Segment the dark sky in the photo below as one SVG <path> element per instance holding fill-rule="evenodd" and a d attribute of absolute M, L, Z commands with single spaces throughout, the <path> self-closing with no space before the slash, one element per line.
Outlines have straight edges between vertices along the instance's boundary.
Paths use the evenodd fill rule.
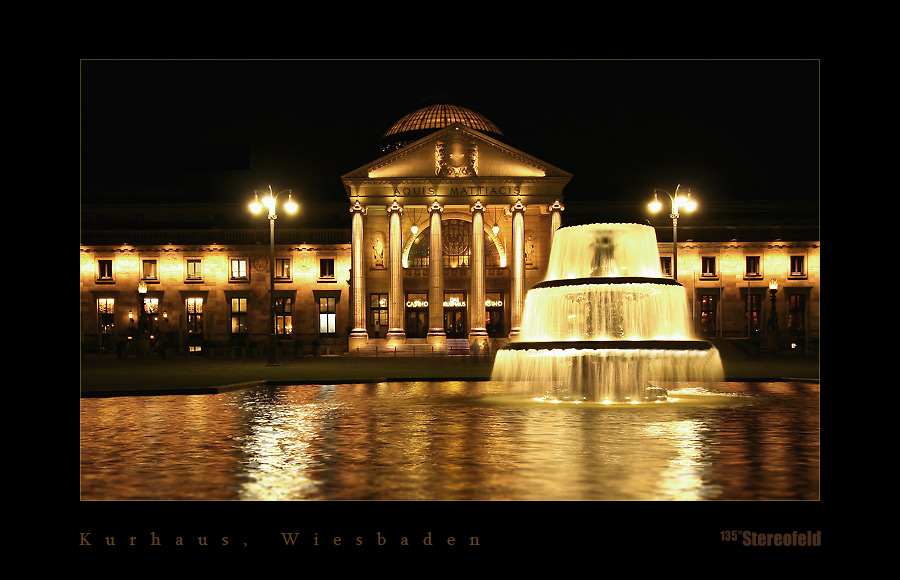
<path fill-rule="evenodd" d="M 508 144 L 575 175 L 566 191 L 566 200 L 596 199 L 644 204 L 654 187 L 673 190 L 677 183 L 690 187 L 699 201 L 722 203 L 751 200 L 817 200 L 819 173 L 819 63 L 814 60 L 631 60 L 447 61 L 413 60 L 162 61 L 82 60 L 82 201 L 110 198 L 128 201 L 143 196 L 210 201 L 245 201 L 255 188 L 293 189 L 304 200 L 345 197 L 340 176 L 378 157 L 378 139 L 398 118 L 418 108 L 431 95 L 446 94 L 497 123 Z"/>

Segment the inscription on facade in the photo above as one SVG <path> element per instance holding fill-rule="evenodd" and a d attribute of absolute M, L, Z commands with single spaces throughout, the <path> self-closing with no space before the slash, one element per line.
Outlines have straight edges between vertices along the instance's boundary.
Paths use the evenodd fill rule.
<path fill-rule="evenodd" d="M 491 195 L 502 196 L 515 196 L 520 195 L 520 186 L 516 185 L 491 186 L 463 185 L 457 186 L 452 186 L 440 187 L 428 186 L 394 187 L 394 196 L 487 196 Z"/>

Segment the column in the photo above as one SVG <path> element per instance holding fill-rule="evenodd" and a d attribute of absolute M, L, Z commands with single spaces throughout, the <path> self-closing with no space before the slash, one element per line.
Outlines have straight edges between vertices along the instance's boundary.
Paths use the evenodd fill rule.
<path fill-rule="evenodd" d="M 428 296 L 429 306 L 429 328 L 426 339 L 428 344 L 446 344 L 446 337 L 443 318 L 443 301 L 444 296 L 441 217 L 443 207 L 435 200 L 429 209 L 430 217 L 429 290 Z"/>
<path fill-rule="evenodd" d="M 351 351 L 357 347 L 367 345 L 368 337 L 366 326 L 365 264 L 364 257 L 364 251 L 363 220 L 366 210 L 357 200 L 350 210 L 352 214 L 351 263 L 351 285 L 352 291 L 351 304 L 353 315 L 353 327 L 349 336 L 349 347 Z"/>
<path fill-rule="evenodd" d="M 524 216 L 525 206 L 519 200 L 511 207 L 512 219 L 511 297 L 510 303 L 511 327 L 509 338 L 513 340 L 517 339 L 521 332 L 521 322 L 525 296 L 525 263 L 524 240 Z"/>
<path fill-rule="evenodd" d="M 472 232 L 470 245 L 471 257 L 470 269 L 471 275 L 471 294 L 469 298 L 468 309 L 470 320 L 469 342 L 473 347 L 480 346 L 488 336 L 486 329 L 485 312 L 485 268 L 484 245 L 484 207 L 479 200 L 471 207 L 472 217 Z"/>
<path fill-rule="evenodd" d="M 395 200 L 387 209 L 389 217 L 389 254 L 390 282 L 388 308 L 388 320 L 389 328 L 386 335 L 387 344 L 405 344 L 406 336 L 403 327 L 403 320 L 404 306 L 402 280 L 402 237 L 401 222 L 402 209 Z"/>
<path fill-rule="evenodd" d="M 555 233 L 561 224 L 561 213 L 565 208 L 557 199 L 553 204 L 548 207 L 550 213 L 551 221 L 550 244 L 551 252 L 552 250 L 552 244 Z"/>

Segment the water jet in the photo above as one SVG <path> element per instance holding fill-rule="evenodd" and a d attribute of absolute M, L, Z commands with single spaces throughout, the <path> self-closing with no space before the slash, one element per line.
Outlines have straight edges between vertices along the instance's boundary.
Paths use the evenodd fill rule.
<path fill-rule="evenodd" d="M 665 400 L 666 390 L 687 382 L 713 382 L 722 380 L 722 366 L 718 351 L 710 342 L 694 337 L 684 287 L 676 280 L 662 276 L 655 230 L 649 225 L 625 223 L 598 223 L 560 228 L 555 234 L 545 280 L 533 286 L 526 295 L 520 336 L 497 352 L 491 379 L 508 384 L 511 392 L 558 399 L 618 403 Z"/>

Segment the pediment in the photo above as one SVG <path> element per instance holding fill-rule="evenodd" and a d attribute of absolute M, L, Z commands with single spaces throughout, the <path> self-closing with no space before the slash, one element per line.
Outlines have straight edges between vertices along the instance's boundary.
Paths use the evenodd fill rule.
<path fill-rule="evenodd" d="M 459 124 L 454 124 L 431 134 L 403 148 L 388 154 L 341 177 L 345 182 L 363 179 L 385 180 L 410 179 L 496 179 L 503 180 L 527 178 L 534 179 L 552 177 L 571 178 L 571 174 L 501 142 L 478 131 Z"/>

